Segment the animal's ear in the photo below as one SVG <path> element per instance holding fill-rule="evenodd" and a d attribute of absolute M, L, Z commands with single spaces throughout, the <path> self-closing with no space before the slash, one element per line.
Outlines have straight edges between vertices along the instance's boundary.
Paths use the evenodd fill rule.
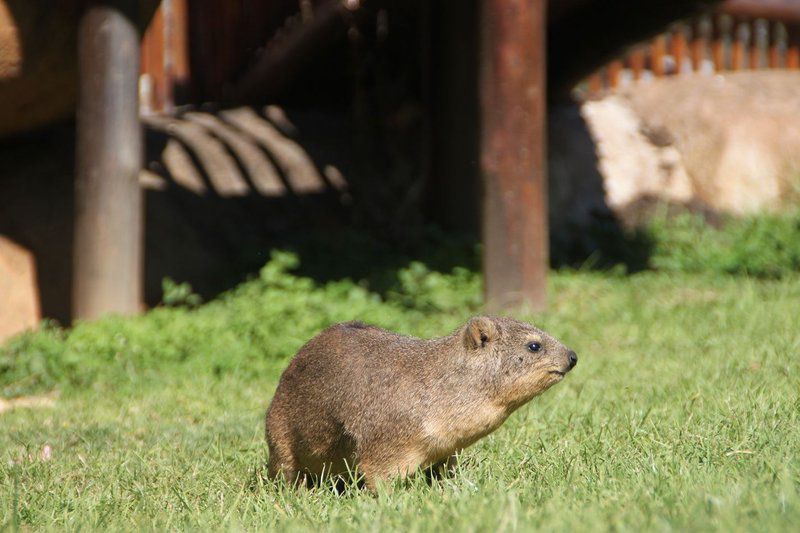
<path fill-rule="evenodd" d="M 466 325 L 463 332 L 463 339 L 465 344 L 468 349 L 475 349 L 480 348 L 497 339 L 499 332 L 496 324 L 490 317 L 473 317 Z"/>

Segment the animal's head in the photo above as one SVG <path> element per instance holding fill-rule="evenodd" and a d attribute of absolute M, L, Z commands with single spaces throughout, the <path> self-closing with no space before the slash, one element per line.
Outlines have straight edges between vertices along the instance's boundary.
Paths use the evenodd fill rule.
<path fill-rule="evenodd" d="M 480 316 L 472 318 L 463 328 L 461 334 L 468 356 L 489 374 L 485 376 L 491 384 L 497 401 L 513 410 L 560 381 L 577 363 L 576 353 L 547 333 L 529 324 L 505 317 Z"/>

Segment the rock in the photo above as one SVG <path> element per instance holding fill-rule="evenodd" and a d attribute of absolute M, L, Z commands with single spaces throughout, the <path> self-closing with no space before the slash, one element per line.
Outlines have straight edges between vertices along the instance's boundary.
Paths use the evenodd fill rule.
<path fill-rule="evenodd" d="M 27 250 L 8 239 L 0 235 L 0 342 L 18 333 L 35 327 L 41 319 L 35 262 L 33 255 Z"/>
<path fill-rule="evenodd" d="M 622 101 L 646 128 L 667 130 L 673 139 L 677 155 L 689 178 L 692 199 L 706 204 L 716 210 L 737 215 L 784 208 L 790 202 L 800 168 L 800 73 L 789 71 L 734 72 L 715 76 L 687 75 L 634 85 L 613 100 Z M 610 184 L 610 190 L 619 184 Z"/>
<path fill-rule="evenodd" d="M 693 196 L 692 185 L 678 150 L 668 142 L 671 137 L 665 129 L 647 129 L 642 126 L 642 122 L 624 99 L 618 96 L 611 96 L 603 100 L 587 102 L 581 109 L 597 148 L 598 164 L 604 182 L 607 204 L 613 209 L 619 209 L 642 197 L 656 195 L 671 202 L 688 202 Z"/>

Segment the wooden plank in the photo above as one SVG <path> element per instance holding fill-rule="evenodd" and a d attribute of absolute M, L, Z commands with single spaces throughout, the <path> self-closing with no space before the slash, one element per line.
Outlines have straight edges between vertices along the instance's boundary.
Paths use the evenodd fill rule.
<path fill-rule="evenodd" d="M 785 67 L 790 70 L 796 70 L 800 69 L 800 25 L 792 24 L 786 24 L 787 36 L 787 45 Z"/>
<path fill-rule="evenodd" d="M 715 72 L 722 72 L 726 70 L 725 55 L 724 25 L 721 17 L 712 17 L 712 35 L 711 54 Z"/>
<path fill-rule="evenodd" d="M 692 67 L 695 72 L 699 72 L 702 68 L 703 62 L 705 60 L 707 47 L 707 39 L 704 30 L 704 25 L 699 21 L 694 24 L 692 31 L 693 31 L 691 49 Z"/>
<path fill-rule="evenodd" d="M 739 19 L 734 21 L 731 29 L 732 49 L 732 58 L 731 65 L 733 72 L 744 69 L 745 43 L 741 26 L 747 22 L 743 20 Z"/>
<path fill-rule="evenodd" d="M 169 97 L 169 81 L 166 75 L 165 62 L 165 11 L 169 6 L 169 0 L 165 0 L 159 6 L 144 33 L 141 46 L 141 74 L 147 76 L 150 82 L 148 107 L 150 111 L 162 111 L 168 103 Z"/>
<path fill-rule="evenodd" d="M 781 26 L 780 23 L 770 23 L 768 26 L 769 31 L 768 40 L 769 44 L 768 55 L 768 65 L 770 69 L 775 69 L 780 68 L 780 61 L 781 51 L 779 38 Z"/>
<path fill-rule="evenodd" d="M 753 20 L 749 25 L 750 41 L 748 65 L 749 69 L 753 70 L 761 68 L 761 46 L 762 42 L 759 36 L 759 32 L 760 24 L 758 20 Z"/>
<path fill-rule="evenodd" d="M 637 47 L 630 52 L 628 59 L 629 65 L 632 72 L 633 81 L 638 81 L 642 78 L 645 62 L 645 54 L 641 48 Z"/>
<path fill-rule="evenodd" d="M 654 77 L 659 78 L 663 77 L 665 74 L 664 58 L 666 49 L 666 41 L 664 35 L 659 35 L 652 40 L 650 48 L 651 67 Z"/>
<path fill-rule="evenodd" d="M 481 91 L 481 148 L 480 165 L 484 187 L 482 228 L 486 302 L 490 311 L 523 305 L 539 310 L 546 306 L 546 278 L 549 261 L 544 141 L 545 137 L 545 0 L 481 0 L 482 33 L 479 82 Z"/>
<path fill-rule="evenodd" d="M 140 310 L 142 299 L 142 271 L 143 201 L 137 178 L 142 165 L 142 133 L 138 115 L 137 89 L 139 70 L 140 37 L 134 21 L 138 8 L 137 0 L 105 0 L 91 3 L 81 17 L 78 34 L 79 100 L 77 114 L 77 146 L 76 161 L 73 296 L 73 319 L 93 319 L 107 313 L 134 313 Z"/>
<path fill-rule="evenodd" d="M 679 75 L 682 71 L 686 52 L 686 41 L 685 28 L 682 26 L 677 26 L 673 31 L 671 37 L 670 49 L 675 65 L 675 73 Z"/>
<path fill-rule="evenodd" d="M 761 18 L 773 20 L 779 20 L 788 24 L 793 23 L 800 23 L 800 3 L 793 0 L 727 0 L 720 8 L 721 12 L 737 17 L 750 18 Z"/>
<path fill-rule="evenodd" d="M 596 97 L 602 92 L 603 88 L 603 80 L 601 72 L 598 72 L 591 75 L 588 80 L 588 92 L 591 97 Z"/>
<path fill-rule="evenodd" d="M 619 60 L 613 60 L 608 66 L 607 72 L 608 74 L 608 86 L 612 89 L 619 87 L 620 83 L 621 73 L 623 66 L 623 62 Z"/>
<path fill-rule="evenodd" d="M 185 99 L 189 81 L 188 25 L 188 11 L 187 0 L 162 0 L 161 8 L 162 16 L 162 31 L 161 40 L 163 44 L 162 56 L 163 60 L 163 87 L 161 91 L 162 102 L 159 110 L 168 113 L 173 112 L 178 99 Z"/>

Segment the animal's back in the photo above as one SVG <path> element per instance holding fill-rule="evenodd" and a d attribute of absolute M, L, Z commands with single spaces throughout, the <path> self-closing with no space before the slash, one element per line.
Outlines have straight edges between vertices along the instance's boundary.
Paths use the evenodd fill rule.
<path fill-rule="evenodd" d="M 423 341 L 356 322 L 331 326 L 310 340 L 295 356 L 282 376 L 267 414 L 266 430 L 270 451 L 270 470 L 279 469 L 281 457 L 293 457 L 310 473 L 319 473 L 323 466 L 341 471 L 345 468 L 343 464 L 336 464 L 335 458 L 344 457 L 351 466 L 354 462 L 360 437 L 368 432 L 386 416 L 398 416 L 405 396 L 401 391 L 409 376 L 409 366 L 415 366 L 414 357 Z M 294 471 L 297 467 L 290 465 L 283 470 Z"/>

